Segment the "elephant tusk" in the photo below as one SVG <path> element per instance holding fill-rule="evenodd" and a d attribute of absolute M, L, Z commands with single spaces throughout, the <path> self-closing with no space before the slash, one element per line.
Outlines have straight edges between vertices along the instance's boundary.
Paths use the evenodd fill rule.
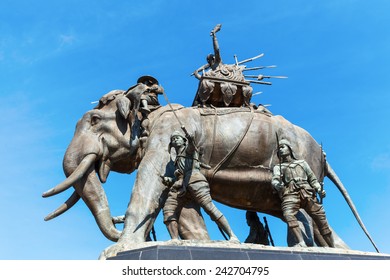
<path fill-rule="evenodd" d="M 46 221 L 48 221 L 59 216 L 71 208 L 78 202 L 81 197 L 79 195 L 75 190 L 73 193 L 68 199 L 65 203 L 60 206 L 54 211 L 47 215 L 44 219 Z"/>
<path fill-rule="evenodd" d="M 73 173 L 61 183 L 59 184 L 53 188 L 47 191 L 42 194 L 42 197 L 47 197 L 58 194 L 72 186 L 75 182 L 79 181 L 85 174 L 88 169 L 95 161 L 98 155 L 94 154 L 88 154 L 81 162 L 77 167 Z"/>

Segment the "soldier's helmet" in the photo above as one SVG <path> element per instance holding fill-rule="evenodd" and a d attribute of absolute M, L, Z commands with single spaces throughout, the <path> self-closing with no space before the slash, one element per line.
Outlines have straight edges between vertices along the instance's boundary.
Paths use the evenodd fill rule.
<path fill-rule="evenodd" d="M 297 157 L 295 155 L 294 151 L 293 151 L 291 143 L 286 139 L 281 139 L 278 144 L 278 148 L 277 153 L 278 158 L 280 159 L 279 148 L 281 145 L 284 145 L 288 146 L 289 149 L 291 154 L 292 158 L 297 159 Z"/>
<path fill-rule="evenodd" d="M 174 136 L 178 136 L 182 137 L 186 142 L 187 140 L 183 132 L 178 130 L 177 130 L 172 133 L 170 138 L 172 139 Z"/>
<path fill-rule="evenodd" d="M 183 132 L 177 130 L 173 132 L 170 137 L 171 140 L 168 146 L 168 151 L 171 151 L 172 145 L 171 146 L 172 140 L 172 139 L 174 136 L 178 136 L 182 137 L 182 138 L 186 144 L 187 140 Z"/>
<path fill-rule="evenodd" d="M 146 75 L 144 76 L 140 76 L 142 77 L 138 78 L 137 83 L 142 83 L 146 85 L 152 85 L 154 84 L 159 85 L 159 83 L 157 79 L 151 76 Z"/>

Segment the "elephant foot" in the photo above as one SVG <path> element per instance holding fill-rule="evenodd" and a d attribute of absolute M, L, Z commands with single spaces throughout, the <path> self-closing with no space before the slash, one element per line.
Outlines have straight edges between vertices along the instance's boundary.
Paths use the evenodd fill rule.
<path fill-rule="evenodd" d="M 306 243 L 303 241 L 304 242 L 300 242 L 294 245 L 293 247 L 307 247 Z"/>
<path fill-rule="evenodd" d="M 230 243 L 236 244 L 240 244 L 240 242 L 238 238 L 234 235 L 233 236 L 232 235 L 228 241 Z"/>
<path fill-rule="evenodd" d="M 109 258 L 114 257 L 119 253 L 121 252 L 144 247 L 146 243 L 150 244 L 150 242 L 141 242 L 137 243 L 133 242 L 117 241 L 119 242 L 113 244 L 102 251 L 98 259 L 101 260 L 105 260 Z"/>
<path fill-rule="evenodd" d="M 116 243 L 108 247 L 104 250 L 101 253 L 98 259 L 101 260 L 106 260 L 112 257 L 114 257 L 120 252 L 125 251 L 124 246 L 121 246 L 121 244 Z"/>
<path fill-rule="evenodd" d="M 172 239 L 166 242 L 166 244 L 172 245 L 175 246 L 179 246 L 183 244 L 184 243 L 180 240 L 176 238 L 175 238 L 173 239 Z"/>

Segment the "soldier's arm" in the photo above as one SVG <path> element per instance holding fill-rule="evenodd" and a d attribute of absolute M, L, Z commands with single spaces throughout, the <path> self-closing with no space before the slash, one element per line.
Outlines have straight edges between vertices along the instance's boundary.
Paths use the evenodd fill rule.
<path fill-rule="evenodd" d="M 212 31 L 210 35 L 213 37 L 213 44 L 215 59 L 216 63 L 220 63 L 222 60 L 221 58 L 219 44 L 216 35 L 216 31 L 217 33 L 220 29 L 220 25 L 219 28 L 217 26 L 216 29 Z"/>
<path fill-rule="evenodd" d="M 198 79 L 200 80 L 201 79 L 201 75 L 199 73 L 210 68 L 210 65 L 208 64 L 206 64 L 202 66 L 201 67 L 194 71 L 193 75 Z"/>
<path fill-rule="evenodd" d="M 280 191 L 283 187 L 283 182 L 281 180 L 281 173 L 279 165 L 275 165 L 273 169 L 273 173 L 271 181 L 272 186 L 275 190 Z"/>
<path fill-rule="evenodd" d="M 151 92 L 155 92 L 157 94 L 163 94 L 164 90 L 162 86 L 158 85 L 153 85 L 150 89 Z"/>
<path fill-rule="evenodd" d="M 143 83 L 138 83 L 138 84 L 129 90 L 128 91 L 126 95 L 127 98 L 128 96 L 128 98 L 133 95 L 140 95 L 144 93 L 147 89 L 146 85 L 142 84 Z"/>
<path fill-rule="evenodd" d="M 321 192 L 321 187 L 320 183 L 319 183 L 317 178 L 306 161 L 303 161 L 303 167 L 307 175 L 309 184 L 319 193 Z"/>
<path fill-rule="evenodd" d="M 197 150 L 195 144 L 194 136 L 191 134 L 186 133 L 187 142 L 186 153 L 189 155 L 193 155 L 196 151 Z"/>

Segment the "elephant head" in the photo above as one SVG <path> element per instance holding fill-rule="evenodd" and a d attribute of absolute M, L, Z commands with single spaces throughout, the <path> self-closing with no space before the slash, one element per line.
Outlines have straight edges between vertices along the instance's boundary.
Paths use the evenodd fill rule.
<path fill-rule="evenodd" d="M 124 94 L 123 90 L 114 90 L 103 96 L 100 100 L 98 106 L 84 114 L 77 124 L 74 136 L 66 151 L 63 161 L 64 174 L 68 177 L 64 181 L 53 188 L 42 194 L 43 198 L 55 195 L 73 186 L 75 190 L 66 202 L 44 219 L 49 220 L 56 217 L 72 207 L 81 197 L 93 215 L 102 233 L 110 240 L 117 241 L 121 233 L 115 226 L 110 211 L 106 195 L 100 183 L 105 183 L 111 170 L 122 173 L 130 173 L 134 171 L 140 161 L 138 149 L 139 145 L 139 134 L 140 122 L 135 114 L 130 114 L 132 103 Z"/>

